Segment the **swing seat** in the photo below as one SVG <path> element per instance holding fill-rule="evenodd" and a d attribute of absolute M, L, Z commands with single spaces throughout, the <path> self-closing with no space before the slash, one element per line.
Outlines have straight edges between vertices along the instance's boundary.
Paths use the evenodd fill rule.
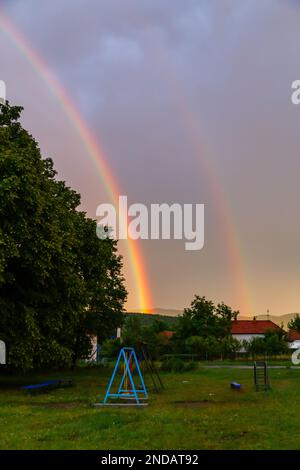
<path fill-rule="evenodd" d="M 231 389 L 240 390 L 242 386 L 240 386 L 242 385 L 236 382 L 231 382 L 230 387 L 231 385 Z"/>

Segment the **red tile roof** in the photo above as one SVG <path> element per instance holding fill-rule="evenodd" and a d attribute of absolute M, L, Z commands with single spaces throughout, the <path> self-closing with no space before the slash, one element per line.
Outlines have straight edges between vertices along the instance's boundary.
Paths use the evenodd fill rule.
<path fill-rule="evenodd" d="M 165 330 L 160 333 L 164 336 L 164 337 L 169 339 L 172 338 L 173 334 L 174 336 L 174 331 Z"/>
<path fill-rule="evenodd" d="M 299 332 L 296 330 L 289 330 L 287 338 L 289 342 L 294 342 L 292 341 L 300 340 L 300 332 Z"/>
<path fill-rule="evenodd" d="M 231 333 L 234 334 L 265 334 L 269 330 L 274 330 L 278 331 L 282 329 L 273 322 L 269 320 L 236 320 L 232 322 Z"/>

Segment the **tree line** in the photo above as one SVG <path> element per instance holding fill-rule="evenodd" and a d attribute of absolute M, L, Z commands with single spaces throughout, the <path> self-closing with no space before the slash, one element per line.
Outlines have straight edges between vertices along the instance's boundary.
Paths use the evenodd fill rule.
<path fill-rule="evenodd" d="M 164 321 L 154 321 L 151 325 L 144 327 L 138 318 L 130 317 L 126 322 L 123 331 L 123 345 L 137 345 L 141 342 L 147 343 L 152 356 L 156 359 L 173 355 L 179 357 L 196 357 L 203 360 L 216 359 L 235 358 L 242 349 L 243 355 L 253 357 L 260 355 L 269 356 L 274 356 L 288 353 L 289 349 L 283 329 L 276 331 L 270 330 L 262 337 L 254 337 L 250 342 L 244 341 L 239 341 L 231 335 L 232 321 L 237 319 L 239 312 L 235 311 L 224 303 L 215 304 L 211 300 L 196 295 L 190 306 L 186 308 L 175 324 L 169 324 Z M 102 352 L 104 356 L 117 354 L 120 346 L 120 340 L 107 340 L 103 346 Z M 172 330 L 172 335 L 170 340 L 162 333 L 167 330 Z M 298 322 L 300 328 L 300 318 Z"/>

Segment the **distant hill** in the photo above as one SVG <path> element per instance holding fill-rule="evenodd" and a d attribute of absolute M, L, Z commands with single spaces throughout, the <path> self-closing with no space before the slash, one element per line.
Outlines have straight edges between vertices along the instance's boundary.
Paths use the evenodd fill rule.
<path fill-rule="evenodd" d="M 291 313 L 289 314 L 285 314 L 277 316 L 273 315 L 268 315 L 270 316 L 264 315 L 257 315 L 255 316 L 257 320 L 267 320 L 268 318 L 272 321 L 279 326 L 283 325 L 286 330 L 288 327 L 288 323 L 298 314 L 296 313 Z M 252 317 L 247 317 L 239 316 L 238 318 L 241 320 L 248 320 L 254 318 Z"/>
<path fill-rule="evenodd" d="M 170 316 L 172 317 L 180 315 L 183 311 L 184 310 L 171 309 L 157 308 L 154 308 L 150 309 L 146 310 L 148 311 L 144 311 L 137 309 L 131 312 L 127 312 L 129 313 L 133 313 L 150 314 L 166 316 Z"/>
<path fill-rule="evenodd" d="M 167 325 L 168 323 L 170 330 L 177 322 L 177 316 L 171 315 L 167 315 L 151 313 L 130 312 L 126 312 L 125 315 L 129 317 L 129 316 L 133 316 L 139 318 L 143 326 L 149 326 L 156 320 L 160 321 L 158 320 L 164 321 Z"/>

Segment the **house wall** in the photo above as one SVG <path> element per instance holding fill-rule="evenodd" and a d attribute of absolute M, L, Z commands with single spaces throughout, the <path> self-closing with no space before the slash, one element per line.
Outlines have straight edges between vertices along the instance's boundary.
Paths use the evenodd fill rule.
<path fill-rule="evenodd" d="M 244 341 L 251 342 L 251 341 L 253 338 L 258 337 L 262 338 L 265 336 L 262 334 L 232 334 L 233 339 L 234 338 L 240 342 Z M 244 347 L 240 347 L 242 348 L 237 352 L 243 353 L 247 352 L 246 351 Z"/>
<path fill-rule="evenodd" d="M 87 360 L 89 362 L 96 362 L 97 360 L 97 338 L 96 336 L 92 336 L 91 338 L 92 350 L 90 356 Z"/>
<path fill-rule="evenodd" d="M 1 365 L 5 365 L 6 363 L 6 347 L 4 342 L 0 340 L 0 363 Z"/>
<path fill-rule="evenodd" d="M 289 348 L 295 350 L 300 348 L 300 340 L 296 340 L 292 342 L 289 342 Z"/>
<path fill-rule="evenodd" d="M 263 337 L 265 336 L 262 334 L 233 334 L 232 336 L 239 341 L 242 341 L 247 340 L 245 341 L 250 342 L 253 338 L 258 337 L 264 338 Z"/>

